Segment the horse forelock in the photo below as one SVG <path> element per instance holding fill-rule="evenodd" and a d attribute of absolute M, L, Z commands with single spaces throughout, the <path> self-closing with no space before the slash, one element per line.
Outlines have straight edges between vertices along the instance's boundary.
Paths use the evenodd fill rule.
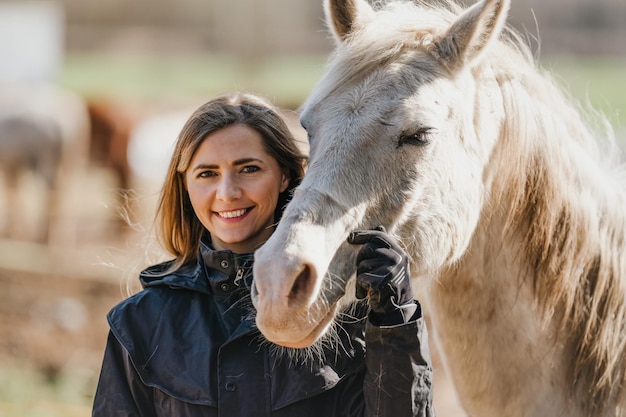
<path fill-rule="evenodd" d="M 555 82 L 531 62 L 515 59 L 514 69 L 507 64 L 495 65 L 506 114 L 501 140 L 494 154 L 502 174 L 494 185 L 495 206 L 507 206 L 509 210 L 507 232 L 521 235 L 535 295 L 546 319 L 553 317 L 559 319 L 562 340 L 567 340 L 575 356 L 575 365 L 570 376 L 593 400 L 588 402 L 589 414 L 593 414 L 617 398 L 626 383 L 624 367 L 626 359 L 626 214 L 623 208 L 626 204 L 625 167 L 617 163 L 613 154 L 600 150 L 601 141 L 581 106 L 567 96 Z M 605 142 L 612 146 L 612 133 L 609 128 Z M 497 51 L 500 58 L 494 60 L 503 64 L 502 51 Z M 519 55 L 518 51 L 509 50 L 511 54 Z"/>

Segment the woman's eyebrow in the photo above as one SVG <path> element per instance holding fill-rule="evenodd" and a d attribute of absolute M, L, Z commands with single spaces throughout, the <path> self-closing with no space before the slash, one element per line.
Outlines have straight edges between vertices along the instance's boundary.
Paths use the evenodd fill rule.
<path fill-rule="evenodd" d="M 242 158 L 234 161 L 233 165 L 239 166 L 237 165 L 242 165 L 254 162 L 258 162 L 260 163 L 264 162 L 263 160 L 256 158 L 248 157 L 250 158 Z"/>
<path fill-rule="evenodd" d="M 255 162 L 259 163 L 263 163 L 264 161 L 260 159 L 256 158 L 248 157 L 250 158 L 242 158 L 234 161 L 233 164 L 235 166 L 245 165 L 246 164 Z M 219 169 L 219 165 L 217 164 L 199 163 L 192 167 L 192 171 L 204 169 L 213 169 L 211 170 Z"/>
<path fill-rule="evenodd" d="M 219 167 L 220 166 L 213 164 L 209 164 L 199 163 L 197 164 L 191 168 L 192 171 L 208 169 L 218 169 Z"/>

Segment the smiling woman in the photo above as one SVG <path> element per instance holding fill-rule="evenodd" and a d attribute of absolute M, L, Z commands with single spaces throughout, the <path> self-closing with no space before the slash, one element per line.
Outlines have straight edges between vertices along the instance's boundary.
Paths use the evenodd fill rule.
<path fill-rule="evenodd" d="M 199 107 L 190 117 L 182 129 L 174 149 L 157 209 L 157 221 L 162 245 L 176 257 L 171 270 L 196 260 L 201 238 L 206 231 L 210 232 L 215 249 L 229 249 L 235 252 L 251 252 L 269 236 L 273 230 L 272 225 L 280 219 L 282 211 L 295 188 L 303 177 L 306 158 L 299 150 L 288 127 L 273 106 L 255 95 L 234 94 L 217 98 Z M 221 247 L 221 229 L 238 229 L 240 225 L 252 227 L 254 221 L 256 230 L 252 234 L 262 233 L 264 228 L 268 228 L 264 237 L 239 247 Z M 246 209 L 245 222 L 233 224 L 236 210 Z M 268 183 L 273 175 L 277 175 L 275 189 Z M 273 193 L 264 196 L 271 188 Z M 242 195 L 228 195 L 234 193 Z"/>

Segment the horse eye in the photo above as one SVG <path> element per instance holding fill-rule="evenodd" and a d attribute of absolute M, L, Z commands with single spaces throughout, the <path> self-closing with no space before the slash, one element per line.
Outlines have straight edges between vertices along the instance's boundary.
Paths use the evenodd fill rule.
<path fill-rule="evenodd" d="M 403 133 L 399 136 L 398 141 L 398 148 L 406 144 L 411 145 L 417 146 L 421 146 L 429 144 L 433 139 L 435 129 L 428 127 L 424 127 L 419 129 L 415 132 L 408 133 Z"/>

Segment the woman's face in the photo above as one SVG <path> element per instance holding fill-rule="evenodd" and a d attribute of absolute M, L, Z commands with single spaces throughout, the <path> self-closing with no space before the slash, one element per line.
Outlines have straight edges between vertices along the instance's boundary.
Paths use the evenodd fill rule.
<path fill-rule="evenodd" d="M 207 135 L 194 155 L 185 174 L 186 186 L 194 212 L 206 229 L 210 232 L 214 248 L 218 250 L 230 250 L 237 253 L 252 252 L 268 239 L 274 229 L 274 213 L 280 193 L 287 189 L 289 182 L 288 172 L 281 168 L 275 158 L 265 151 L 262 138 L 259 133 L 246 125 L 234 124 Z"/>

